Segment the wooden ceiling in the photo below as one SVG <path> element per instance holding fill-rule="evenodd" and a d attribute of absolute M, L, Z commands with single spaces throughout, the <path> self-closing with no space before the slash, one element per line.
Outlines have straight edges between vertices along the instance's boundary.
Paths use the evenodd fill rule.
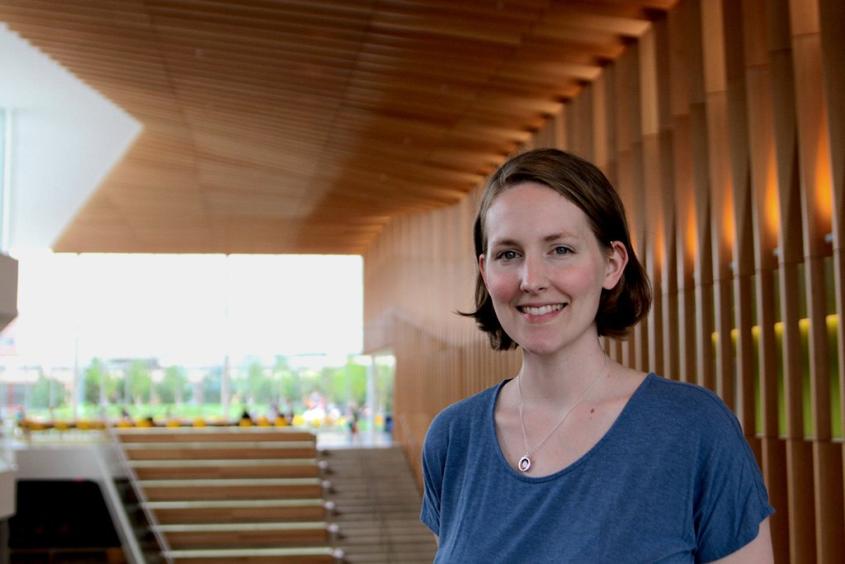
<path fill-rule="evenodd" d="M 387 222 L 398 214 L 451 204 L 460 200 L 582 86 L 593 78 L 675 0 L 0 0 L 0 20 L 141 122 L 145 130 L 55 244 L 57 252 L 362 253 Z"/>

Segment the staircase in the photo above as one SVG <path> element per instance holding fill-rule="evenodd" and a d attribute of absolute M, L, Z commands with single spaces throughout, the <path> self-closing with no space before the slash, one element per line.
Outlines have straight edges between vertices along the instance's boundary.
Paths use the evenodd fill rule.
<path fill-rule="evenodd" d="M 330 460 L 332 472 L 332 487 L 328 498 L 335 503 L 338 513 L 334 519 L 341 533 L 335 545 L 343 550 L 346 562 L 353 564 L 372 564 L 391 563 L 402 564 L 431 563 L 437 550 L 433 534 L 419 521 L 420 493 L 406 458 L 400 447 L 391 448 L 333 449 L 326 451 L 326 458 Z"/>
<path fill-rule="evenodd" d="M 140 504 L 152 518 L 152 530 L 170 546 L 163 556 L 177 564 L 274 563 L 331 564 L 342 558 L 342 552 L 333 546 L 338 530 L 333 520 L 333 504 L 325 500 L 324 494 L 330 484 L 323 479 L 328 464 L 318 456 L 314 434 L 286 428 L 175 428 L 118 429 L 115 434 L 126 456 L 128 466 L 142 497 Z"/>

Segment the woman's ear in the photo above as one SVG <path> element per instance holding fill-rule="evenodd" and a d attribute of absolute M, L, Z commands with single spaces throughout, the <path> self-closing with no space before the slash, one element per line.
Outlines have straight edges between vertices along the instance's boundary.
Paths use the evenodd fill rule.
<path fill-rule="evenodd" d="M 619 241 L 611 241 L 606 266 L 605 275 L 602 287 L 607 290 L 613 289 L 617 284 L 621 278 L 628 261 L 628 254 L 625 245 Z"/>
<path fill-rule="evenodd" d="M 479 272 L 483 282 L 487 287 L 486 278 L 486 274 L 485 270 L 486 266 L 486 259 L 485 254 L 481 253 L 478 257 L 478 262 Z"/>

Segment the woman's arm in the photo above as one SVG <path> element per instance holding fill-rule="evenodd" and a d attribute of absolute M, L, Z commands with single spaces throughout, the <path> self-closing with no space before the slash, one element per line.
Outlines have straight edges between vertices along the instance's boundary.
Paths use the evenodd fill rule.
<path fill-rule="evenodd" d="M 774 562 L 769 519 L 767 518 L 760 523 L 757 537 L 746 545 L 738 550 L 729 555 L 714 562 L 720 564 L 744 564 L 748 563 L 759 564 L 768 564 Z"/>

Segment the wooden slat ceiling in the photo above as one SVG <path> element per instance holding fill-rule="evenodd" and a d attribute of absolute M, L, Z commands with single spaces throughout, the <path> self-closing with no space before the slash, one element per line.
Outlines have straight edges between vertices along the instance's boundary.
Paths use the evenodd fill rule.
<path fill-rule="evenodd" d="M 498 163 L 622 50 L 676 0 L 497 0 L 0 0 L 0 20 L 141 122 L 145 130 L 56 243 L 57 251 L 92 252 L 361 253 L 393 215 L 452 204 L 482 181 Z"/>

